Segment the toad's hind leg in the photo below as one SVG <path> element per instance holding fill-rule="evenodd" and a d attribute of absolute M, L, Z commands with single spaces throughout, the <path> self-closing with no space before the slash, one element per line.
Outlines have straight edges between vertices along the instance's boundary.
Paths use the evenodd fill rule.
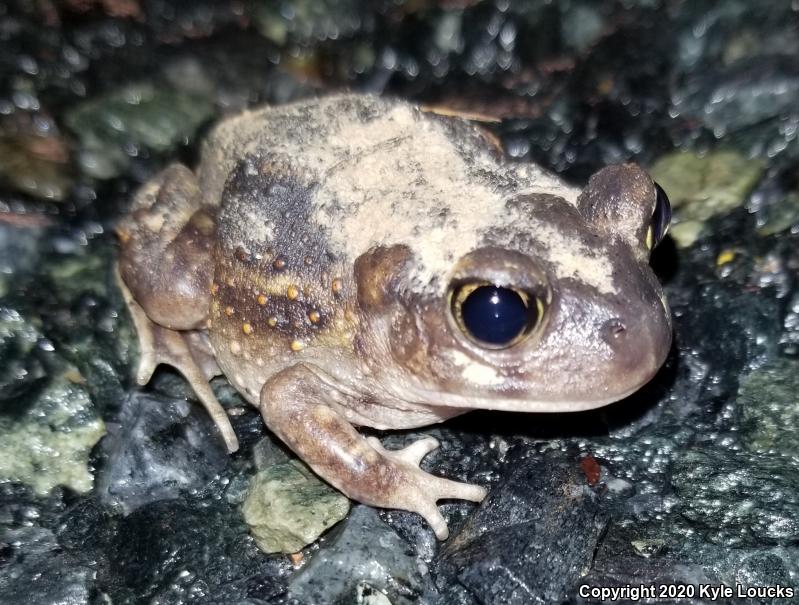
<path fill-rule="evenodd" d="M 136 377 L 138 383 L 144 385 L 149 381 L 155 368 L 162 363 L 173 366 L 185 377 L 222 435 L 229 453 L 236 452 L 239 446 L 237 438 L 226 412 L 218 401 L 208 383 L 209 378 L 220 373 L 214 361 L 204 334 L 194 331 L 177 331 L 162 327 L 150 320 L 145 312 L 136 302 L 122 279 L 118 276 L 118 282 L 131 315 L 139 338 L 140 356 Z"/>
<path fill-rule="evenodd" d="M 195 175 L 185 166 L 175 164 L 168 167 L 137 193 L 132 211 L 116 228 L 122 247 L 119 263 L 121 277 L 130 290 L 134 298 L 153 322 L 174 330 L 190 330 L 204 327 L 210 303 L 210 289 L 213 277 L 212 250 L 216 234 L 215 209 L 201 206 L 200 194 Z"/>
<path fill-rule="evenodd" d="M 300 364 L 283 370 L 264 385 L 260 400 L 261 412 L 267 425 L 319 475 L 348 496 L 368 505 L 401 509 L 418 513 L 429 523 L 438 538 L 442 540 L 448 536 L 447 525 L 436 504 L 437 500 L 447 498 L 463 499 L 478 502 L 484 498 L 486 490 L 480 486 L 461 483 L 432 475 L 421 470 L 419 464 L 423 457 L 439 445 L 434 438 L 422 439 L 401 450 L 393 451 L 384 449 L 377 439 L 362 437 L 347 420 L 342 409 L 331 400 L 330 390 L 307 366 Z"/>
<path fill-rule="evenodd" d="M 238 442 L 227 415 L 208 384 L 209 378 L 220 373 L 205 335 L 200 329 L 204 327 L 210 303 L 210 287 L 213 276 L 212 249 L 215 232 L 213 210 L 199 206 L 199 193 L 193 173 L 183 166 L 175 165 L 168 168 L 140 191 L 135 200 L 133 212 L 117 228 L 122 247 L 118 268 L 118 281 L 139 336 L 140 356 L 137 380 L 141 385 L 148 382 L 156 366 L 162 363 L 172 365 L 186 378 L 221 432 L 229 452 L 238 449 Z"/>

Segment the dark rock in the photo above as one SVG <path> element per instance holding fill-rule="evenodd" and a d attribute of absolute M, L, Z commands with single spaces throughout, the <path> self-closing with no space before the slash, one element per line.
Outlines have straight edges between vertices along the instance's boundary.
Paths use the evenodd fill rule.
<path fill-rule="evenodd" d="M 114 246 L 104 235 L 105 229 L 95 221 L 89 221 L 74 228 L 51 229 L 49 233 L 50 247 L 40 260 L 42 268 L 30 275 L 26 275 L 15 297 L 22 305 L 32 308 L 41 319 L 42 330 L 50 340 L 54 351 L 75 366 L 86 379 L 85 385 L 94 403 L 101 412 L 116 410 L 124 399 L 136 350 L 136 339 L 120 294 L 114 280 Z"/>
<path fill-rule="evenodd" d="M 38 260 L 43 229 L 41 225 L 22 228 L 0 222 L 0 297 L 5 296 L 13 287 L 15 281 L 19 279 L 18 274 L 23 274 L 31 270 Z"/>
<path fill-rule="evenodd" d="M 791 579 L 799 566 L 796 547 L 775 547 L 735 548 L 707 543 L 693 533 L 677 515 L 670 515 L 646 524 L 615 523 L 611 525 L 596 553 L 591 571 L 581 581 L 581 585 L 588 587 L 615 587 L 653 585 L 657 587 L 680 586 L 693 587 L 696 596 L 687 601 L 693 603 L 742 603 L 741 599 L 711 599 L 699 594 L 699 585 L 712 586 L 761 586 L 774 585 L 791 586 Z M 665 602 L 662 598 L 648 596 L 634 602 L 654 604 Z M 568 602 L 583 603 L 609 602 L 575 597 Z M 775 599 L 774 604 L 787 605 L 791 600 Z M 632 598 L 620 602 L 633 603 Z"/>
<path fill-rule="evenodd" d="M 782 545 L 795 544 L 799 539 L 799 492 L 795 489 L 799 482 L 799 462 L 795 458 L 771 454 L 760 455 L 728 450 L 719 447 L 691 448 L 677 458 L 672 479 L 676 494 L 680 498 L 679 512 L 691 522 L 695 530 L 702 532 L 709 541 L 729 546 Z"/>
<path fill-rule="evenodd" d="M 357 504 L 345 522 L 333 529 L 312 559 L 289 583 L 289 594 L 304 605 L 336 605 L 340 603 L 354 603 L 358 593 L 363 593 L 365 584 L 372 590 L 385 594 L 392 605 L 407 605 L 417 602 L 425 587 L 424 573 L 427 567 L 414 554 L 412 549 L 381 520 L 375 509 Z"/>
<path fill-rule="evenodd" d="M 291 566 L 284 557 L 267 557 L 256 548 L 236 508 L 219 501 L 173 500 L 156 502 L 133 513 L 121 521 L 107 553 L 109 570 L 97 578 L 98 586 L 115 602 L 147 601 L 179 604 L 198 603 L 225 603 L 244 602 L 248 599 L 263 603 L 285 592 L 285 576 Z"/>
<path fill-rule="evenodd" d="M 779 359 L 754 371 L 745 378 L 739 393 L 737 404 L 739 409 L 741 426 L 741 439 L 745 448 L 755 452 L 766 453 L 776 452 L 790 456 L 799 457 L 799 407 L 797 403 L 797 393 L 799 393 L 799 361 Z"/>
<path fill-rule="evenodd" d="M 623 587 L 629 584 L 636 586 L 650 586 L 689 585 L 695 587 L 699 584 L 719 584 L 718 578 L 709 573 L 701 564 L 683 560 L 672 554 L 664 554 L 658 551 L 664 550 L 668 551 L 676 546 L 668 542 L 669 534 L 668 529 L 650 528 L 636 530 L 621 524 L 612 524 L 597 551 L 591 571 L 579 581 L 584 592 L 593 587 Z M 639 599 L 622 599 L 623 603 L 641 602 L 653 604 L 665 601 L 658 593 Z M 596 598 L 581 598 L 579 592 L 568 602 L 579 603 L 606 603 L 610 600 L 600 600 Z M 647 542 L 658 545 L 658 549 L 647 551 L 643 545 Z M 711 601 L 694 598 L 690 602 L 707 603 Z"/>
<path fill-rule="evenodd" d="M 101 566 L 105 563 L 105 555 L 118 528 L 118 515 L 114 514 L 111 508 L 99 502 L 95 497 L 80 498 L 58 516 L 56 535 L 60 547 L 70 552 L 82 554 L 86 560 L 99 562 Z"/>
<path fill-rule="evenodd" d="M 198 404 L 139 392 L 129 395 L 115 424 L 109 426 L 109 435 L 102 441 L 102 449 L 105 459 L 98 472 L 97 493 L 105 502 L 117 505 L 128 513 L 148 503 L 175 498 L 184 493 L 201 488 L 214 479 L 228 464 L 229 458 L 223 443 L 204 411 Z"/>
<path fill-rule="evenodd" d="M 0 537 L 0 548 L 3 548 L 3 560 L 0 564 L 0 602 L 10 605 L 51 605 L 55 603 L 67 603 L 76 605 L 89 604 L 92 593 L 94 573 L 92 569 L 68 554 L 62 552 L 51 530 L 38 527 L 24 527 L 14 530 L 4 531 Z"/>
<path fill-rule="evenodd" d="M 46 381 L 46 364 L 39 353 L 41 349 L 37 346 L 43 339 L 41 332 L 15 308 L 3 306 L 0 309 L 0 401 L 6 414 L 10 415 L 13 407 L 20 411 L 19 400 L 27 395 L 33 396 L 36 390 L 40 390 Z"/>
<path fill-rule="evenodd" d="M 577 462 L 561 455 L 554 454 L 525 460 L 509 474 L 443 549 L 436 563 L 437 585 L 443 591 L 456 582 L 461 585 L 481 604 L 549 603 L 561 601 L 572 591 L 590 563 L 595 549 L 608 520 L 600 508 L 597 494 L 588 486 Z"/>
<path fill-rule="evenodd" d="M 719 138 L 728 132 L 742 129 L 795 111 L 792 102 L 799 90 L 799 72 L 791 56 L 775 55 L 737 61 L 730 66 L 717 71 L 696 76 L 690 80 L 685 91 L 681 92 L 677 108 L 690 113 L 701 119 Z"/>
<path fill-rule="evenodd" d="M 202 124 L 213 115 L 213 107 L 208 96 L 172 89 L 163 83 L 159 85 L 144 82 L 131 84 L 100 97 L 83 102 L 65 114 L 65 122 L 75 135 L 80 138 L 82 146 L 79 160 L 83 171 L 96 178 L 105 179 L 117 176 L 126 167 L 130 157 L 142 152 L 165 153 L 192 137 Z"/>

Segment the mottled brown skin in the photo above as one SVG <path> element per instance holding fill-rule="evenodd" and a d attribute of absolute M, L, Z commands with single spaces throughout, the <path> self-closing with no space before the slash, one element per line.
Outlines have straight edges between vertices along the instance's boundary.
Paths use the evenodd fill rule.
<path fill-rule="evenodd" d="M 671 346 L 670 316 L 660 287 L 648 266 L 646 236 L 657 196 L 651 179 L 637 165 L 612 166 L 597 173 L 581 193 L 532 165 L 508 163 L 484 134 L 465 120 L 428 114 L 404 103 L 354 95 L 335 97 L 243 114 L 223 122 L 206 141 L 197 170 L 171 165 L 137 194 L 131 214 L 120 224 L 120 282 L 140 336 L 143 354 L 137 379 L 145 384 L 158 363 L 170 363 L 185 375 L 216 422 L 231 452 L 238 447 L 230 422 L 208 386 L 207 379 L 222 372 L 260 410 L 267 425 L 319 475 L 352 498 L 371 505 L 416 511 L 445 539 L 448 528 L 435 503 L 443 497 L 482 501 L 485 489 L 423 473 L 418 464 L 438 443 L 427 437 L 400 451 L 386 451 L 375 438 L 363 438 L 354 427 L 409 428 L 435 423 L 470 410 L 574 411 L 600 406 L 622 398 L 651 379 Z M 466 334 L 452 313 L 453 289 L 473 281 L 523 289 L 541 302 L 544 313 L 530 333 L 506 348 L 490 348 Z"/>

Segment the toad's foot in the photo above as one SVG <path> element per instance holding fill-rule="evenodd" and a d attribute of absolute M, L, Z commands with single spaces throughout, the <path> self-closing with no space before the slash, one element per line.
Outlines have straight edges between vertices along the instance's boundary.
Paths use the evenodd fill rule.
<path fill-rule="evenodd" d="M 376 437 L 368 437 L 366 442 L 381 455 L 403 468 L 413 480 L 412 484 L 416 489 L 405 495 L 410 506 L 395 506 L 419 513 L 426 520 L 440 541 L 446 539 L 448 535 L 447 525 L 436 504 L 439 499 L 459 499 L 481 503 L 488 491 L 481 486 L 453 481 L 427 473 L 419 468 L 420 461 L 429 453 L 439 447 L 439 442 L 433 437 L 423 438 L 400 450 L 386 450 Z"/>
<path fill-rule="evenodd" d="M 140 357 L 136 378 L 138 383 L 144 385 L 149 381 L 155 368 L 162 363 L 170 365 L 179 371 L 186 379 L 220 431 L 229 452 L 238 450 L 238 441 L 226 412 L 218 401 L 207 381 L 219 372 L 202 334 L 191 331 L 177 331 L 162 327 L 152 322 L 134 299 L 128 288 L 117 273 L 117 281 L 129 310 L 139 337 Z"/>
<path fill-rule="evenodd" d="M 392 451 L 384 449 L 377 439 L 362 437 L 347 420 L 340 405 L 331 401 L 330 391 L 306 365 L 296 365 L 276 375 L 266 383 L 261 393 L 261 412 L 268 426 L 320 476 L 351 498 L 369 505 L 400 509 L 418 513 L 430 524 L 438 539 L 443 540 L 448 537 L 447 525 L 436 504 L 439 499 L 454 498 L 479 502 L 486 496 L 486 490 L 479 486 L 456 482 L 429 474 L 419 469 L 419 461 L 439 444 L 434 438 L 422 439 L 401 450 Z"/>

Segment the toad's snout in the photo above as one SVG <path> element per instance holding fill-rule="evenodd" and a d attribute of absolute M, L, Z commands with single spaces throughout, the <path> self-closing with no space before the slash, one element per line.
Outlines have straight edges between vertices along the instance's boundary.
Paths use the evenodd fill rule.
<path fill-rule="evenodd" d="M 671 344 L 672 330 L 669 312 L 664 303 L 656 296 L 652 296 L 650 300 L 628 305 L 625 312 L 602 322 L 598 329 L 598 337 L 610 349 L 608 375 L 612 381 L 609 389 L 633 390 L 649 381 L 655 374 L 664 361 Z"/>

